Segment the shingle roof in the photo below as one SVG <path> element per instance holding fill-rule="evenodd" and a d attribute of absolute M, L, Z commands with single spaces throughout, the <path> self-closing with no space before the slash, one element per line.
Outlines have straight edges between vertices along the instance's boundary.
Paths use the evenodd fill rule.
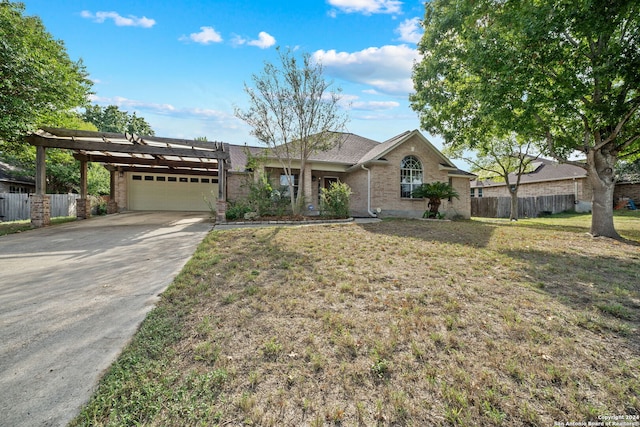
<path fill-rule="evenodd" d="M 341 143 L 328 150 L 315 153 L 309 157 L 308 161 L 331 163 L 352 166 L 361 164 L 380 159 L 397 145 L 414 135 L 418 135 L 431 147 L 431 143 L 417 130 L 401 133 L 381 143 L 352 133 L 332 132 L 335 138 L 341 139 Z M 249 148 L 254 155 L 267 150 L 267 148 L 235 146 L 230 146 L 230 153 L 232 164 L 231 171 L 244 171 L 246 160 L 245 148 Z M 453 175 L 461 175 L 473 177 L 474 175 L 456 168 L 453 164 L 434 147 L 434 154 L 441 156 L 441 164 L 448 167 Z"/>
<path fill-rule="evenodd" d="M 20 183 L 23 184 L 35 184 L 35 179 L 32 177 L 26 176 L 24 171 L 17 167 L 4 162 L 0 161 L 0 181 Z"/>
<path fill-rule="evenodd" d="M 229 147 L 230 162 L 231 164 L 230 171 L 235 172 L 243 172 L 246 170 L 247 158 L 247 151 L 253 155 L 257 155 L 265 149 L 262 147 L 245 146 L 237 145 L 233 145 L 229 144 L 228 149 Z"/>
<path fill-rule="evenodd" d="M 363 154 L 380 145 L 380 143 L 376 141 L 350 133 L 346 133 L 334 132 L 336 138 L 341 140 L 340 144 L 327 151 L 314 153 L 309 159 L 310 161 L 329 162 L 349 165 L 356 164 Z"/>
<path fill-rule="evenodd" d="M 520 184 L 527 184 L 539 182 L 562 180 L 577 178 L 586 178 L 587 174 L 586 170 L 578 166 L 558 162 L 548 159 L 538 158 L 532 164 L 540 163 L 533 172 L 526 173 L 521 176 Z M 498 182 L 490 180 L 485 180 L 481 181 L 475 180 L 471 182 L 471 187 L 486 187 L 506 185 L 506 182 Z M 510 182 L 515 182 L 517 175 L 512 173 L 509 177 Z"/>

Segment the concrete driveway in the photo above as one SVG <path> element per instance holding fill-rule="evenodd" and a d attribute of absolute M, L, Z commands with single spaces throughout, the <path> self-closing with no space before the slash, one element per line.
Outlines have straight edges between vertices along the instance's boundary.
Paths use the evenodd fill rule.
<path fill-rule="evenodd" d="M 0 426 L 63 426 L 74 418 L 95 389 L 100 376 L 116 358 L 135 332 L 147 313 L 158 300 L 158 296 L 173 280 L 212 226 L 205 213 L 155 212 L 134 212 L 101 217 L 0 237 Z"/>

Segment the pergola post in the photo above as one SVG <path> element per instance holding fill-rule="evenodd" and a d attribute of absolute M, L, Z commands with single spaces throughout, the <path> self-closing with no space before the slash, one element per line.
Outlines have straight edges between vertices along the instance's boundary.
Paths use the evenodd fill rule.
<path fill-rule="evenodd" d="M 226 197 L 226 173 L 223 159 L 218 159 L 218 198 L 216 208 L 216 222 L 221 223 L 226 223 L 226 210 L 227 206 Z"/>
<path fill-rule="evenodd" d="M 88 219 L 91 215 L 91 204 L 88 198 L 88 186 L 87 182 L 88 172 L 88 163 L 86 159 L 80 159 L 80 198 L 76 201 L 77 219 Z"/>
<path fill-rule="evenodd" d="M 50 225 L 51 221 L 50 210 L 50 198 L 46 193 L 46 148 L 42 146 L 36 146 L 36 193 L 30 195 L 30 209 L 31 223 L 33 227 L 41 227 Z"/>

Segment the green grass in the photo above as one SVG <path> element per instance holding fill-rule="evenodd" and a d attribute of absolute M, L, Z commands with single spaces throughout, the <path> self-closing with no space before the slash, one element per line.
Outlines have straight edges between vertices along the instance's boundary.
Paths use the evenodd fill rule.
<path fill-rule="evenodd" d="M 639 238 L 631 242 L 589 237 L 585 216 L 562 216 L 510 222 L 494 221 L 429 222 L 395 219 L 374 224 L 228 230 L 210 233 L 142 325 L 137 335 L 105 376 L 95 395 L 72 424 L 90 426 L 279 425 L 469 425 L 553 425 L 554 421 L 595 422 L 600 415 L 640 413 L 640 299 Z M 626 214 L 615 218 L 620 233 L 630 239 L 640 234 L 640 216 Z"/>
<path fill-rule="evenodd" d="M 33 229 L 30 220 L 21 220 L 15 221 L 0 222 L 0 236 L 5 235 L 22 232 Z M 51 225 L 54 225 L 77 220 L 76 216 L 70 216 L 68 217 L 56 217 L 51 219 Z"/>

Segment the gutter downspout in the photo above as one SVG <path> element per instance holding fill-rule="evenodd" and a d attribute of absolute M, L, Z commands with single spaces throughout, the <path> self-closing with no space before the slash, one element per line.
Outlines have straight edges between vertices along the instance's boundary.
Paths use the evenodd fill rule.
<path fill-rule="evenodd" d="M 364 164 L 360 164 L 362 169 L 367 171 L 367 210 L 368 214 L 372 217 L 377 217 L 377 215 L 372 212 L 371 209 L 371 178 L 370 169 L 366 168 Z"/>

